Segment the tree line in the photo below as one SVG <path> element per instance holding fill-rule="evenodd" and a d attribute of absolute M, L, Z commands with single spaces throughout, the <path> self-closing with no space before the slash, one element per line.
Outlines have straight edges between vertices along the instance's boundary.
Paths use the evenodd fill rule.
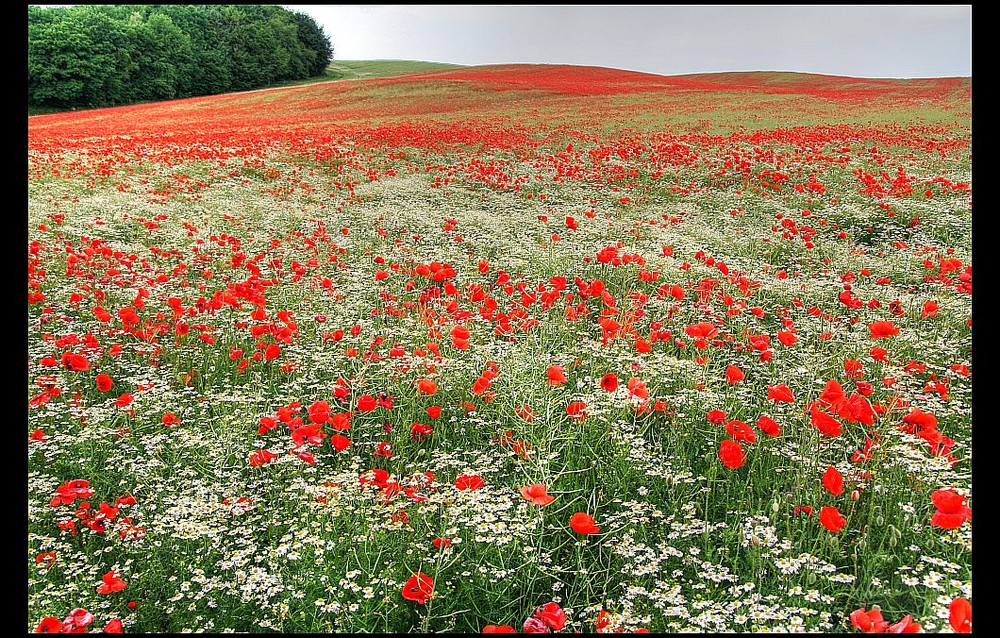
<path fill-rule="evenodd" d="M 333 55 L 333 48 L 322 28 L 309 15 L 270 5 L 86 5 L 69 7 L 28 7 L 28 102 L 31 107 L 92 108 L 180 98 L 262 88 L 281 82 L 323 75 Z"/>

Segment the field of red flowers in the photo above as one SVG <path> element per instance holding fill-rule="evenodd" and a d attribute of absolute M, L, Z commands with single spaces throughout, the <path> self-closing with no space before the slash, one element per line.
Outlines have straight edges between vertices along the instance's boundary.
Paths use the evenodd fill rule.
<path fill-rule="evenodd" d="M 32 631 L 527 632 L 971 632 L 972 566 L 972 227 L 970 79 L 882 80 L 758 73 L 665 77 L 587 67 L 508 66 L 467 68 L 32 117 L 28 121 L 28 629 Z"/>

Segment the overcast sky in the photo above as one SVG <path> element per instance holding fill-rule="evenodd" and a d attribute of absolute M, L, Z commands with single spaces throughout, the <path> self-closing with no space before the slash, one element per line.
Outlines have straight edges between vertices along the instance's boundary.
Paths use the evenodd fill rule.
<path fill-rule="evenodd" d="M 403 5 L 282 5 L 289 9 L 310 14 L 324 29 L 334 47 L 334 60 L 405 59 L 465 64 L 552 63 L 600 66 L 669 75 L 704 72 L 768 70 L 805 72 L 875 78 L 972 76 L 972 4 L 964 5 L 688 5 L 577 6 Z"/>

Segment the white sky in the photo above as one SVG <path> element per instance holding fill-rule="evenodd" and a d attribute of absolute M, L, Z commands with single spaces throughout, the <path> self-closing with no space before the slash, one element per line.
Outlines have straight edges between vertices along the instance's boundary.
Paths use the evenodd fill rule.
<path fill-rule="evenodd" d="M 551 6 L 537 5 L 282 5 L 289 9 L 310 14 L 322 27 L 334 46 L 334 60 L 404 59 L 467 64 L 540 63 L 591 65 L 669 75 L 704 72 L 765 70 L 805 72 L 875 78 L 972 76 L 972 4 L 964 5 L 708 5 Z"/>

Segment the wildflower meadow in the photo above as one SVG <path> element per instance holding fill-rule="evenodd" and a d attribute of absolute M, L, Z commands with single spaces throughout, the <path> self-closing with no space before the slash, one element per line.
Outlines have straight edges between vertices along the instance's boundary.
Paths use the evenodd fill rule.
<path fill-rule="evenodd" d="M 590 67 L 516 65 L 460 68 L 29 117 L 27 205 L 27 630 L 133 632 L 968 632 L 972 605 L 972 136 L 970 79 L 874 80 L 780 73 L 733 73 L 667 77 Z"/>

